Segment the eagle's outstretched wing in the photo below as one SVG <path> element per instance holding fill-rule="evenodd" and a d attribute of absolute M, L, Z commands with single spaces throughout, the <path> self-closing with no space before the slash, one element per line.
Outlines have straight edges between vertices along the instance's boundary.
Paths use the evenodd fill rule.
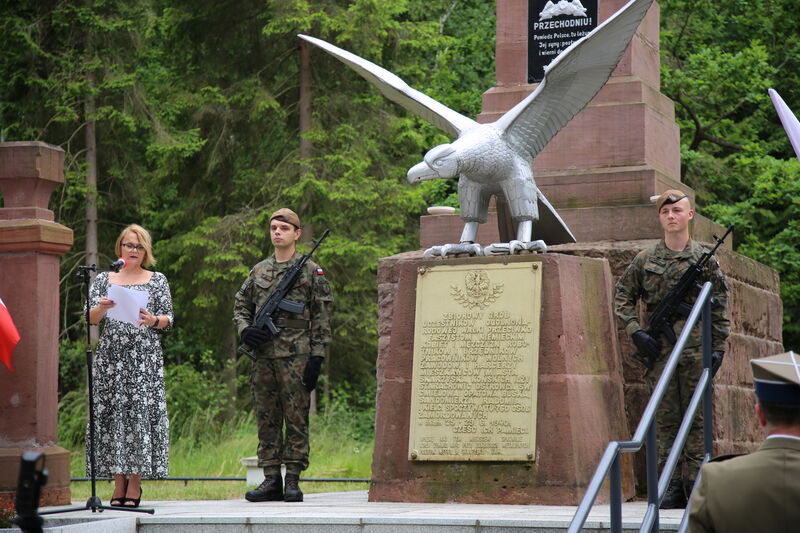
<path fill-rule="evenodd" d="M 495 126 L 504 133 L 513 150 L 521 155 L 533 157 L 538 154 L 558 131 L 589 103 L 607 81 L 620 59 L 651 4 L 653 0 L 631 0 L 617 12 L 580 40 L 576 41 L 560 54 L 546 67 L 544 78 L 536 90 L 496 121 Z"/>
<path fill-rule="evenodd" d="M 300 34 L 299 37 L 321 48 L 353 69 L 368 81 L 377 87 L 384 96 L 454 137 L 458 137 L 465 131 L 478 125 L 477 122 L 457 112 L 452 110 L 421 92 L 414 89 L 393 73 L 371 62 L 324 41 L 310 36 Z"/>
<path fill-rule="evenodd" d="M 770 88 L 768 93 L 783 125 L 792 146 L 799 160 L 800 158 L 800 122 L 798 119 L 776 91 Z"/>

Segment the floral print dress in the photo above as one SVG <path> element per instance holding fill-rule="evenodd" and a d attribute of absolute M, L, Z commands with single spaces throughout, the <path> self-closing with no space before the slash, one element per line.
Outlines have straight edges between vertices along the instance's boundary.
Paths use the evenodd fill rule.
<path fill-rule="evenodd" d="M 159 339 L 160 331 L 171 328 L 173 323 L 173 311 L 170 291 L 166 276 L 155 271 L 147 283 L 124 286 L 134 290 L 145 290 L 149 292 L 147 308 L 152 314 L 169 316 L 169 327 L 158 330 L 147 327 L 142 328 L 107 317 L 102 321 L 103 327 L 96 350 L 93 367 L 96 448 L 95 452 L 97 476 L 106 477 L 115 474 L 140 475 L 147 478 L 165 478 L 168 472 L 169 423 L 167 415 L 163 360 L 163 354 Z M 98 305 L 99 299 L 108 293 L 108 272 L 97 274 L 90 291 L 90 307 Z M 86 466 L 87 476 L 91 475 L 89 452 L 90 435 L 87 422 L 87 449 Z"/>

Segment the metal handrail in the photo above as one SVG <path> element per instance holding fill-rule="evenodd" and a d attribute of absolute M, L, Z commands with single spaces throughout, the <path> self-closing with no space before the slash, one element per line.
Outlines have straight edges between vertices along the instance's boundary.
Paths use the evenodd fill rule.
<path fill-rule="evenodd" d="M 712 285 L 707 281 L 702 288 L 643 413 L 632 440 L 610 442 L 606 449 L 569 526 L 568 533 L 578 533 L 582 530 L 606 477 L 609 476 L 610 532 L 622 533 L 622 514 L 621 453 L 632 453 L 638 451 L 646 443 L 646 463 L 648 506 L 640 529 L 641 533 L 657 533 L 659 529 L 659 506 L 690 430 L 699 402 L 703 401 L 705 462 L 710 456 L 713 440 L 711 402 L 713 379 L 711 375 L 711 305 Z M 660 479 L 658 477 L 656 426 L 656 413 L 672 378 L 692 329 L 702 315 L 702 352 L 703 370 L 668 457 Z"/>

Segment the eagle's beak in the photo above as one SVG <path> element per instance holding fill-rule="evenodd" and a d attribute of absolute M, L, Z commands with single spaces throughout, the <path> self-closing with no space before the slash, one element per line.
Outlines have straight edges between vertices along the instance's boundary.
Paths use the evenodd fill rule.
<path fill-rule="evenodd" d="M 407 178 L 410 183 L 415 183 L 420 181 L 438 178 L 439 176 L 427 163 L 423 161 L 414 166 L 408 171 Z"/>

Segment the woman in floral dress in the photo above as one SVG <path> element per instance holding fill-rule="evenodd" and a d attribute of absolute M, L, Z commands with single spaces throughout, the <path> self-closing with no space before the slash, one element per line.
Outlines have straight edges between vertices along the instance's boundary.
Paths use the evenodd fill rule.
<path fill-rule="evenodd" d="M 103 322 L 104 326 L 97 346 L 93 367 L 94 391 L 96 475 L 114 477 L 115 487 L 110 503 L 117 506 L 138 507 L 141 499 L 141 478 L 163 478 L 167 476 L 168 464 L 169 424 L 167 416 L 162 349 L 159 338 L 162 331 L 173 326 L 173 310 L 169 286 L 165 275 L 144 268 L 155 265 L 150 234 L 139 225 L 131 224 L 120 233 L 115 246 L 116 256 L 125 259 L 126 264 L 118 273 L 102 272 L 97 275 L 90 291 L 90 321 L 94 324 Z M 147 308 L 140 310 L 138 326 L 105 316 L 116 304 L 107 297 L 109 284 L 149 292 Z M 91 475 L 90 461 L 87 455 L 87 475 Z M 90 450 L 89 435 L 87 430 L 87 454 Z"/>

